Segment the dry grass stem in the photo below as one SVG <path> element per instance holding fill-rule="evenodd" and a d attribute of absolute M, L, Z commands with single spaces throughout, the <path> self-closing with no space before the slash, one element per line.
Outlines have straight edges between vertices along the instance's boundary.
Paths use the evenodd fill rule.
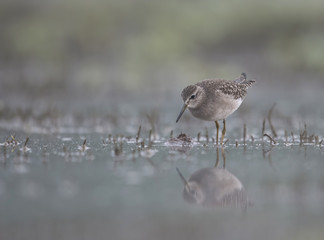
<path fill-rule="evenodd" d="M 268 113 L 268 120 L 272 133 L 275 138 L 277 137 L 277 134 L 271 120 L 273 110 L 276 105 L 276 103 L 274 103 L 272 107 L 270 109 Z"/>
<path fill-rule="evenodd" d="M 136 137 L 136 142 L 137 144 L 140 137 L 141 131 L 141 126 L 140 124 Z"/>

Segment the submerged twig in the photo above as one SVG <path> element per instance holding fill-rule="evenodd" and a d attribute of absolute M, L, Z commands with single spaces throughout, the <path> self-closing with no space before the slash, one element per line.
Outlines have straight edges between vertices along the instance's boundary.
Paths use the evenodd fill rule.
<path fill-rule="evenodd" d="M 244 152 L 246 151 L 246 125 L 244 122 L 243 131 L 243 138 Z"/>
<path fill-rule="evenodd" d="M 158 112 L 156 111 L 152 111 L 152 113 L 150 114 L 146 114 L 146 116 L 151 126 L 153 137 L 153 139 L 156 139 L 156 125 L 158 118 Z"/>
<path fill-rule="evenodd" d="M 312 135 L 308 136 L 308 141 L 309 143 L 313 143 L 315 138 L 313 133 Z"/>
<path fill-rule="evenodd" d="M 285 145 L 289 144 L 288 143 L 288 134 L 287 130 L 284 131 L 285 137 Z"/>
<path fill-rule="evenodd" d="M 24 144 L 23 151 L 26 158 L 28 156 L 26 155 L 28 150 L 27 146 L 28 140 L 29 142 L 29 137 L 27 137 Z"/>
<path fill-rule="evenodd" d="M 300 134 L 300 145 L 303 145 L 303 143 L 307 142 L 308 139 L 307 134 L 307 126 L 305 122 L 304 125 L 304 129 Z"/>
<path fill-rule="evenodd" d="M 268 120 L 272 133 L 275 138 L 277 137 L 277 134 L 271 120 L 273 110 L 276 105 L 276 103 L 274 103 L 272 107 L 270 109 L 268 113 Z"/>
<path fill-rule="evenodd" d="M 271 152 L 273 148 L 273 145 L 271 145 L 271 147 L 267 150 L 263 148 L 262 150 L 263 154 L 263 158 L 265 159 L 268 155 L 268 160 L 271 167 L 274 168 L 273 165 L 271 157 Z"/>
<path fill-rule="evenodd" d="M 42 158 L 42 163 L 47 163 L 48 162 L 48 158 L 49 154 L 47 150 L 47 145 L 44 145 L 43 148 L 41 156 Z"/>
<path fill-rule="evenodd" d="M 82 145 L 82 151 L 83 153 L 86 149 L 86 139 L 84 139 L 84 141 Z"/>
<path fill-rule="evenodd" d="M 153 143 L 151 137 L 152 139 L 152 128 L 149 132 L 149 140 L 148 147 L 150 148 L 151 147 Z"/>
<path fill-rule="evenodd" d="M 140 137 L 141 130 L 141 126 L 140 124 L 136 137 L 136 142 L 137 144 Z"/>
<path fill-rule="evenodd" d="M 268 137 L 270 140 L 271 145 L 273 141 L 274 144 L 278 143 L 272 138 L 272 137 L 267 134 L 264 134 L 264 136 Z"/>
<path fill-rule="evenodd" d="M 136 149 L 135 147 L 132 151 L 132 161 L 135 162 L 136 158 L 135 159 L 136 153 Z"/>
<path fill-rule="evenodd" d="M 206 136 L 206 143 L 208 144 L 209 143 L 209 139 L 208 130 L 206 126 L 205 138 Z"/>
<path fill-rule="evenodd" d="M 4 144 L 2 150 L 3 148 L 3 160 L 2 162 L 5 166 L 7 162 L 7 156 L 6 147 Z"/>
<path fill-rule="evenodd" d="M 118 142 L 114 142 L 114 152 L 115 156 L 118 156 L 122 154 L 123 150 L 123 143 L 121 140 L 121 143 L 120 141 L 118 145 Z"/>
<path fill-rule="evenodd" d="M 246 125 L 244 122 L 243 129 L 243 143 L 245 146 L 246 142 Z"/>
<path fill-rule="evenodd" d="M 64 144 L 63 149 L 64 157 L 66 162 L 68 162 L 70 160 L 71 156 L 71 155 L 68 151 L 66 146 Z"/>
<path fill-rule="evenodd" d="M 300 146 L 303 145 L 303 140 L 304 132 L 302 133 L 300 133 Z"/>
<path fill-rule="evenodd" d="M 262 125 L 262 140 L 263 142 L 263 138 L 265 131 L 265 124 L 266 120 L 264 117 Z"/>
<path fill-rule="evenodd" d="M 25 149 L 29 140 L 29 137 L 27 137 L 24 144 L 24 147 Z"/>
<path fill-rule="evenodd" d="M 251 143 L 253 146 L 254 142 L 254 138 L 252 134 L 251 136 Z"/>

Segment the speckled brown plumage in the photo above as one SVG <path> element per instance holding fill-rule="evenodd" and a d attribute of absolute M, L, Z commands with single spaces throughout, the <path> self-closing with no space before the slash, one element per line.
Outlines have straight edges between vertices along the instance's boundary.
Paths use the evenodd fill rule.
<path fill-rule="evenodd" d="M 245 97 L 247 93 L 247 89 L 252 86 L 255 82 L 255 80 L 246 80 L 242 82 L 238 82 L 221 79 L 208 79 L 197 83 L 194 85 L 190 85 L 185 88 L 182 92 L 181 95 L 184 100 L 188 98 L 196 88 L 196 86 L 199 86 L 205 89 L 207 95 L 211 95 L 215 94 L 215 91 L 220 90 L 222 93 L 233 96 L 234 99 L 243 98 Z"/>
<path fill-rule="evenodd" d="M 237 83 L 230 81 L 223 81 L 223 85 L 222 83 L 219 88 L 224 94 L 226 94 L 234 96 L 234 99 L 243 98 L 246 96 L 248 87 L 249 87 L 255 82 L 251 80 L 249 82 L 243 83 Z"/>
<path fill-rule="evenodd" d="M 247 89 L 251 86 L 252 86 L 255 81 L 253 80 L 246 81 L 241 83 L 237 83 L 233 81 L 231 81 L 220 79 L 207 79 L 209 80 L 204 80 L 196 84 L 198 86 L 203 87 L 206 91 L 207 93 L 214 94 L 214 91 L 220 90 L 222 93 L 233 96 L 235 98 L 233 99 L 243 98 L 245 97 L 247 93 Z"/>

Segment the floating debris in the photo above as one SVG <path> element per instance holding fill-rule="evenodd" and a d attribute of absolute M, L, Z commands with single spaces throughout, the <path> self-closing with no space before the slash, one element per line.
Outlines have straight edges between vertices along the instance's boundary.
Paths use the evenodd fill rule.
<path fill-rule="evenodd" d="M 14 148 L 20 144 L 16 139 L 15 135 L 10 135 L 12 136 L 8 137 L 4 143 L 1 143 L 1 145 L 6 146 L 12 147 Z"/>
<path fill-rule="evenodd" d="M 192 142 L 192 138 L 187 136 L 185 133 L 181 133 L 175 138 L 171 138 L 169 141 L 170 143 L 174 143 L 172 142 L 176 143 L 181 142 L 186 143 L 190 143 Z"/>
<path fill-rule="evenodd" d="M 186 134 L 182 133 L 180 133 L 176 138 L 172 138 L 168 140 L 168 142 L 164 145 L 169 146 L 170 146 L 172 150 L 175 150 L 182 153 L 186 153 L 189 149 L 190 150 L 193 144 L 192 142 L 192 138 L 187 136 Z"/>

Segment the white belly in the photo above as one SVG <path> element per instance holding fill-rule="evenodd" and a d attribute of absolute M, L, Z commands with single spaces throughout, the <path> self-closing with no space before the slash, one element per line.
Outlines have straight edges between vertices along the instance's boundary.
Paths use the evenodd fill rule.
<path fill-rule="evenodd" d="M 225 119 L 234 112 L 238 109 L 241 104 L 243 100 L 241 98 L 235 99 L 229 97 L 225 97 L 222 102 L 219 102 L 215 103 L 214 113 L 212 121 L 213 120 L 220 120 Z M 228 96 L 227 94 L 226 96 Z"/>
<path fill-rule="evenodd" d="M 238 109 L 241 104 L 243 100 L 242 98 L 234 99 L 233 96 L 221 93 L 218 93 L 215 99 L 210 99 L 207 104 L 198 106 L 198 107 L 193 109 L 189 108 L 189 109 L 194 116 L 200 119 L 206 120 L 209 121 L 221 120 L 225 119 L 235 111 Z"/>

